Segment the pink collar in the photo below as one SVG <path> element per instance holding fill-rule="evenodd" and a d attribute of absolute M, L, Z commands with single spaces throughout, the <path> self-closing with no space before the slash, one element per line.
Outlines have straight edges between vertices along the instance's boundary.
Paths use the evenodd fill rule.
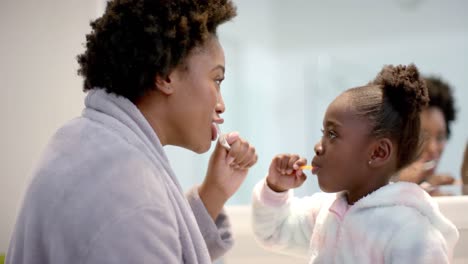
<path fill-rule="evenodd" d="M 333 203 L 329 208 L 329 210 L 332 214 L 333 213 L 342 221 L 345 215 L 351 206 L 351 205 L 348 204 L 346 197 L 346 195 L 342 193 L 338 193 L 337 196 L 337 197 Z"/>

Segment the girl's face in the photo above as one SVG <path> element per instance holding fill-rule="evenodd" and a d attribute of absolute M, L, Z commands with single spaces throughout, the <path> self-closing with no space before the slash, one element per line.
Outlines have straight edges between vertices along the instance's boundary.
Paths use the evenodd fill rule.
<path fill-rule="evenodd" d="M 447 133 L 446 129 L 445 120 L 443 113 L 438 107 L 430 107 L 421 112 L 421 129 L 424 134 L 424 143 L 423 152 L 420 159 L 424 162 L 434 161 L 437 164 L 445 147 L 447 138 Z M 435 167 L 431 169 L 431 174 L 433 174 L 436 168 Z"/>
<path fill-rule="evenodd" d="M 316 144 L 314 149 L 316 154 L 312 161 L 313 173 L 317 175 L 320 188 L 326 192 L 348 191 L 359 188 L 367 183 L 367 179 L 365 177 L 369 159 L 370 148 L 372 139 L 369 135 L 371 130 L 369 122 L 355 114 L 357 113 L 351 105 L 347 94 L 345 93 L 336 98 L 329 106 L 326 112 L 323 122 L 323 135 L 320 141 Z"/>
<path fill-rule="evenodd" d="M 211 147 L 211 141 L 216 139 L 216 132 L 215 123 L 221 124 L 224 120 L 219 115 L 225 111 L 225 105 L 220 90 L 221 83 L 224 78 L 225 66 L 224 52 L 216 37 L 211 37 L 202 47 L 196 48 L 188 56 L 184 64 L 175 69 L 171 76 L 171 86 L 175 91 L 170 97 L 172 101 L 171 114 L 172 141 L 177 145 L 190 149 L 198 153 L 206 152 Z"/>

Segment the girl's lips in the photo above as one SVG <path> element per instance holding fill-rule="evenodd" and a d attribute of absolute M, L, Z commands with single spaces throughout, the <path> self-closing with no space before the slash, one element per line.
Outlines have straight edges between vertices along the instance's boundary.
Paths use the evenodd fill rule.
<path fill-rule="evenodd" d="M 311 172 L 313 173 L 311 174 L 315 174 L 313 175 L 317 174 L 317 173 L 320 168 L 319 164 L 318 166 L 314 161 L 312 161 L 311 166 L 313 167 Z"/>
<path fill-rule="evenodd" d="M 313 165 L 312 172 L 311 170 L 312 174 L 316 175 L 320 168 L 321 167 L 319 167 L 315 165 Z"/>

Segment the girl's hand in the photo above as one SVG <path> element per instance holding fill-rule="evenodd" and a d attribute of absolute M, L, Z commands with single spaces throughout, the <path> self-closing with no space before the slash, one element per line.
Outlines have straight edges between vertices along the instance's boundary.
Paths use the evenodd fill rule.
<path fill-rule="evenodd" d="M 279 192 L 283 192 L 288 190 L 292 188 L 296 188 L 302 185 L 306 178 L 306 176 L 299 167 L 307 164 L 307 160 L 295 154 L 282 154 L 274 157 L 271 163 L 267 177 L 267 185 L 274 191 Z"/>

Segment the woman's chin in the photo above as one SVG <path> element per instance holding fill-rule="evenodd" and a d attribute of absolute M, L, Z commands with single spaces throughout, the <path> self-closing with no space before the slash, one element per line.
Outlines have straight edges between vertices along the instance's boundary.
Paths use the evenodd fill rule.
<path fill-rule="evenodd" d="M 206 149 L 205 147 L 197 146 L 193 146 L 191 147 L 185 147 L 185 148 L 194 152 L 198 154 L 202 154 L 206 152 L 208 152 L 206 151 L 210 148 Z"/>
<path fill-rule="evenodd" d="M 190 150 L 198 154 L 202 154 L 206 152 L 210 149 L 212 141 L 203 140 L 203 142 L 200 140 L 195 140 L 192 142 L 186 142 L 182 144 L 173 144 L 175 145 L 185 149 Z"/>
<path fill-rule="evenodd" d="M 191 148 L 189 148 L 189 149 L 198 154 L 202 154 L 208 152 L 211 147 L 212 141 L 208 141 L 203 144 L 199 144 L 195 145 Z"/>

